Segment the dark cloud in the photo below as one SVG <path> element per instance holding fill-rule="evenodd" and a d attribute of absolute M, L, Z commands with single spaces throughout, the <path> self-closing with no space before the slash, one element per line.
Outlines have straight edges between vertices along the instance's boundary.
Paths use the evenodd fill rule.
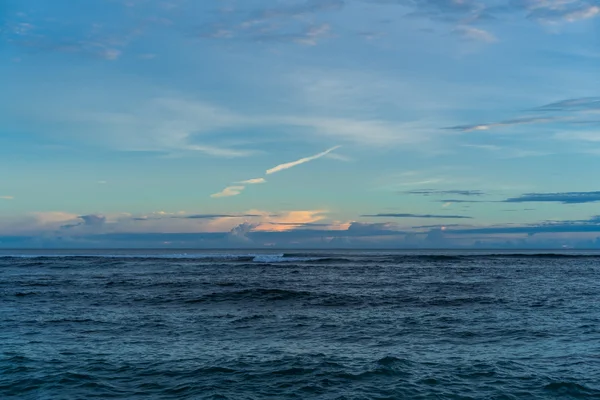
<path fill-rule="evenodd" d="M 425 232 L 396 230 L 397 225 L 391 222 L 381 223 L 366 223 L 354 222 L 345 230 L 296 229 L 283 232 L 267 231 L 255 231 L 256 224 L 243 223 L 228 232 L 198 233 L 144 233 L 70 234 L 78 231 L 62 231 L 51 234 L 44 234 L 33 236 L 0 236 L 0 247 L 11 248 L 17 247 L 28 248 L 50 247 L 55 248 L 196 248 L 202 249 L 233 248 L 312 248 L 352 247 L 361 248 L 416 248 L 421 247 L 432 248 L 469 247 L 473 240 L 484 241 L 499 248 L 513 246 L 504 237 L 500 243 L 493 235 L 525 235 L 530 238 L 538 234 L 600 233 L 600 216 L 595 216 L 585 220 L 559 221 L 548 221 L 536 224 L 520 225 L 515 224 L 481 227 L 475 227 L 455 224 L 451 225 L 435 225 L 416 227 L 412 229 L 431 228 Z M 562 240 L 559 236 L 548 239 L 537 239 L 534 245 L 541 244 L 540 240 L 547 240 L 547 246 L 561 246 Z M 590 241 L 589 236 L 582 245 L 600 245 L 600 240 Z M 524 247 L 531 246 L 533 242 L 523 242 L 519 246 Z M 100 223 L 98 219 L 91 218 L 92 224 Z"/>
<path fill-rule="evenodd" d="M 446 230 L 446 234 L 471 235 L 482 235 L 505 234 L 521 234 L 532 235 L 544 233 L 591 233 L 600 232 L 600 223 L 591 221 L 586 223 L 563 222 L 547 223 L 534 225 L 516 226 L 502 226 L 464 229 Z"/>
<path fill-rule="evenodd" d="M 437 201 L 441 203 L 515 203 L 538 202 L 552 202 L 566 204 L 578 204 L 596 202 L 600 201 L 600 191 L 594 191 L 592 192 L 568 192 L 546 193 L 526 193 L 522 195 L 502 200 L 476 200 L 454 199 L 444 199 Z"/>
<path fill-rule="evenodd" d="M 377 217 L 400 218 L 429 218 L 450 219 L 469 219 L 473 218 L 468 216 L 450 215 L 446 215 L 424 214 L 398 213 L 381 213 L 379 214 L 373 214 L 361 215 L 361 217 Z"/>
<path fill-rule="evenodd" d="M 352 234 L 373 235 L 381 235 L 382 233 L 389 234 L 389 233 L 398 234 L 397 226 L 392 223 L 366 223 L 354 222 L 349 226 L 347 231 Z"/>
<path fill-rule="evenodd" d="M 538 108 L 538 110 L 547 111 L 578 111 L 585 110 L 600 109 L 600 97 L 585 97 L 583 98 L 578 98 L 568 99 L 548 104 Z"/>
<path fill-rule="evenodd" d="M 600 191 L 595 191 L 593 192 L 579 192 L 545 193 L 527 193 L 520 196 L 504 200 L 503 202 L 508 203 L 535 202 L 556 202 L 564 204 L 577 204 L 595 202 L 600 201 Z"/>
<path fill-rule="evenodd" d="M 89 215 L 83 215 L 78 217 L 82 222 L 71 224 L 61 226 L 61 229 L 69 229 L 81 226 L 99 227 L 105 224 L 106 220 L 106 216 L 91 214 Z"/>
<path fill-rule="evenodd" d="M 486 194 L 485 192 L 478 190 L 444 190 L 424 189 L 416 190 L 401 192 L 406 194 L 421 195 L 429 196 L 446 195 L 451 195 L 472 196 L 481 196 Z"/>

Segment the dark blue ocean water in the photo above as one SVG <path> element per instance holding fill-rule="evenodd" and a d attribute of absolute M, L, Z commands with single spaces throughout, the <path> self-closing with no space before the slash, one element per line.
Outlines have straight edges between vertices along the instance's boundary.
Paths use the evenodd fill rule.
<path fill-rule="evenodd" d="M 567 399 L 600 398 L 600 255 L 521 255 L 473 253 L 307 252 L 282 255 L 234 253 L 192 253 L 114 251 L 106 253 L 80 252 L 47 253 L 4 252 L 0 258 L 0 398 L 37 399 Z"/>

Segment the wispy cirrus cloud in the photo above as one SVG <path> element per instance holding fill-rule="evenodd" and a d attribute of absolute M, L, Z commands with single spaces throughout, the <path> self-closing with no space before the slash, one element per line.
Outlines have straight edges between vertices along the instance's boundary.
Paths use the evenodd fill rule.
<path fill-rule="evenodd" d="M 462 147 L 477 149 L 493 152 L 497 154 L 498 158 L 503 158 L 507 159 L 516 158 L 533 157 L 544 156 L 554 154 L 553 152 L 540 150 L 534 150 L 517 148 L 500 146 L 496 145 L 474 144 L 463 144 Z"/>
<path fill-rule="evenodd" d="M 278 165 L 272 168 L 267 170 L 266 173 L 268 175 L 279 172 L 283 170 L 289 169 L 302 164 L 321 158 L 341 147 L 342 146 L 336 146 L 315 155 L 299 159 L 299 160 Z"/>
<path fill-rule="evenodd" d="M 486 193 L 480 190 L 445 190 L 423 189 L 418 190 L 414 190 L 402 192 L 403 193 L 408 194 L 430 196 L 438 196 L 451 195 L 472 196 L 482 196 L 486 194 Z"/>
<path fill-rule="evenodd" d="M 375 217 L 379 218 L 383 217 L 388 218 L 414 218 L 435 219 L 473 219 L 469 216 L 453 215 L 446 215 L 424 214 L 400 213 L 381 213 L 379 214 L 369 214 L 361 215 L 361 217 Z"/>
<path fill-rule="evenodd" d="M 245 188 L 245 186 L 229 186 L 222 190 L 222 191 L 215 193 L 211 195 L 212 198 L 216 198 L 229 197 L 236 196 L 242 193 L 242 192 Z"/>
<path fill-rule="evenodd" d="M 600 97 L 584 97 L 580 98 L 575 98 L 563 100 L 547 104 L 536 109 L 542 111 L 577 111 L 596 110 L 600 110 Z"/>
<path fill-rule="evenodd" d="M 481 42 L 489 43 L 493 43 L 499 40 L 491 33 L 483 29 L 469 26 L 457 26 L 452 32 L 462 38 L 466 40 Z"/>
<path fill-rule="evenodd" d="M 14 198 L 14 196 L 13 196 L 3 195 L 5 196 L 0 196 L 0 199 L 3 200 L 13 200 Z"/>
<path fill-rule="evenodd" d="M 229 218 L 253 218 L 263 216 L 260 214 L 192 214 L 194 215 L 179 216 L 175 216 L 171 218 L 192 219 L 206 219 Z"/>
<path fill-rule="evenodd" d="M 251 11 L 239 10 L 234 8 L 223 10 L 218 21 L 208 24 L 200 36 L 206 38 L 226 40 L 248 40 L 256 42 L 287 42 L 314 47 L 322 39 L 330 36 L 331 26 L 328 22 L 315 23 L 315 15 L 342 10 L 345 4 L 345 0 L 326 0 L 316 1 L 310 0 L 291 4 L 252 10 Z"/>
<path fill-rule="evenodd" d="M 570 23 L 592 18 L 600 15 L 600 6 L 596 3 L 583 0 L 524 0 L 525 6 L 529 11 L 528 17 L 539 21 L 551 23 L 564 22 Z"/>
<path fill-rule="evenodd" d="M 464 132 L 500 130 L 502 128 L 510 128 L 527 125 L 534 125 L 541 130 L 543 125 L 548 126 L 544 129 L 552 139 L 557 140 L 574 142 L 593 142 L 600 141 L 600 137 L 594 128 L 600 125 L 600 121 L 589 117 L 590 113 L 600 112 L 600 97 L 581 97 L 556 101 L 528 110 L 539 115 L 521 117 L 493 122 L 479 123 L 452 126 L 447 129 Z M 500 158 L 517 158 L 548 155 L 556 153 L 556 148 L 549 150 L 516 148 L 511 146 L 501 146 L 493 144 L 463 144 L 463 146 L 496 152 Z M 588 148 L 575 151 L 578 152 L 589 152 Z"/>
<path fill-rule="evenodd" d="M 305 27 L 302 31 L 294 33 L 268 34 L 263 34 L 255 37 L 254 40 L 261 42 L 291 42 L 308 46 L 316 46 L 321 39 L 331 36 L 330 32 L 332 27 L 328 24 L 322 24 Z"/>
<path fill-rule="evenodd" d="M 462 125 L 445 128 L 447 129 L 460 131 L 464 132 L 479 131 L 484 131 L 499 127 L 515 126 L 519 125 L 536 124 L 540 124 L 556 122 L 560 118 L 554 117 L 529 117 L 525 118 L 519 118 L 496 122 L 486 123 L 467 125 Z"/>
<path fill-rule="evenodd" d="M 299 165 L 300 165 L 323 157 L 342 146 L 336 146 L 313 156 L 307 157 L 291 162 L 278 165 L 266 171 L 267 176 L 268 175 L 292 168 Z M 262 178 L 255 178 L 238 182 L 239 185 L 227 187 L 222 191 L 210 196 L 214 198 L 235 196 L 240 194 L 245 189 L 245 185 L 266 183 L 266 179 Z"/>

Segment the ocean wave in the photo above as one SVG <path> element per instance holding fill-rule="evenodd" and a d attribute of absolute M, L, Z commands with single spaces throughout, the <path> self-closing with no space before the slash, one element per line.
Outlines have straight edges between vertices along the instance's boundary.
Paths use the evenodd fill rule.
<path fill-rule="evenodd" d="M 595 390 L 587 387 L 581 384 L 575 382 L 561 381 L 556 381 L 548 384 L 544 387 L 545 391 L 554 392 L 563 396 L 583 397 L 592 396 L 595 398 L 600 395 L 600 390 Z"/>
<path fill-rule="evenodd" d="M 217 292 L 205 295 L 198 298 L 185 300 L 185 303 L 189 303 L 224 302 L 247 300 L 265 300 L 269 301 L 282 300 L 289 300 L 307 298 L 315 295 L 312 292 L 281 289 L 272 289 L 259 288 L 255 289 L 248 289 L 224 292 Z"/>
<path fill-rule="evenodd" d="M 250 254 L 218 253 L 213 254 L 201 253 L 181 253 L 179 254 L 49 254 L 29 255 L 25 254 L 17 255 L 0 255 L 0 259 L 13 259 L 17 260 L 26 259 L 35 259 L 40 261 L 32 262 L 20 266 L 27 267 L 32 267 L 45 265 L 44 261 L 56 259 L 65 260 L 63 259 L 84 260 L 88 261 L 95 259 L 120 259 L 129 260 L 133 259 L 140 260 L 191 260 L 207 262 L 248 262 L 269 264 L 273 263 L 321 261 L 329 259 L 325 257 L 309 256 L 298 256 L 283 254 L 266 254 L 248 253 Z"/>
<path fill-rule="evenodd" d="M 159 260 L 163 261 L 174 260 L 184 262 L 189 262 L 235 264 L 267 264 L 312 263 L 322 265 L 340 263 L 375 263 L 384 265 L 397 264 L 429 263 L 438 264 L 469 263 L 493 259 L 600 259 L 600 253 L 595 254 L 585 253 L 498 253 L 462 254 L 400 254 L 392 252 L 384 253 L 351 253 L 329 253 L 323 252 L 305 253 L 197 253 L 174 253 L 154 254 L 150 253 L 128 254 L 25 254 L 0 254 L 0 260 L 15 260 L 21 268 L 44 266 L 47 262 L 52 260 L 97 261 L 105 267 L 110 258 L 115 266 L 122 261 L 128 261 L 132 260 L 145 261 Z M 47 265 L 52 268 L 69 268 L 66 264 Z M 19 263 L 19 260 L 32 260 L 25 263 Z"/>

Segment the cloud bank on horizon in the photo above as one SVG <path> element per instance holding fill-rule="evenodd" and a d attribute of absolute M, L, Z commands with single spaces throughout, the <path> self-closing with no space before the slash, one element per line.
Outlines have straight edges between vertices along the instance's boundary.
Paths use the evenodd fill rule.
<path fill-rule="evenodd" d="M 9 77 L 0 91 L 0 169 L 9 172 L 0 176 L 0 247 L 100 247 L 104 246 L 279 247 L 600 247 L 597 204 L 600 200 L 597 173 L 600 168 L 600 98 L 598 34 L 600 5 L 596 0 L 447 1 L 443 0 L 260 0 L 207 2 L 180 0 L 90 0 L 75 8 L 69 0 L 11 0 L 0 3 L 0 75 Z"/>

